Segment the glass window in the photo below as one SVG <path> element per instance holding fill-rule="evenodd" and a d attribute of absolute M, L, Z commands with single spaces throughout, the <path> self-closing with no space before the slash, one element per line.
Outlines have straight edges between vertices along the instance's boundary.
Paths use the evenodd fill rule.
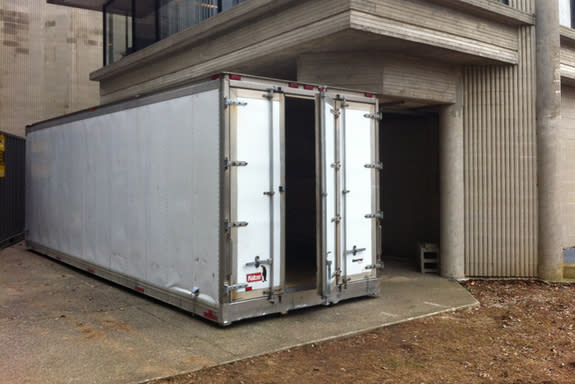
<path fill-rule="evenodd" d="M 133 29 L 132 22 L 132 17 L 131 0 L 113 0 L 108 3 L 105 8 L 105 14 L 104 18 L 105 28 L 105 55 L 106 65 L 110 64 L 118 60 L 134 51 L 133 46 L 133 38 L 132 33 Z"/>
<path fill-rule="evenodd" d="M 134 6 L 134 45 L 135 51 L 142 49 L 158 41 L 157 28 L 157 23 L 156 0 L 138 0 L 133 2 Z"/>
<path fill-rule="evenodd" d="M 108 65 L 132 53 L 148 46 L 157 41 L 188 28 L 243 2 L 245 0 L 110 0 L 104 7 L 104 37 L 105 41 L 104 64 Z"/>
<path fill-rule="evenodd" d="M 223 0 L 221 1 L 222 11 L 224 11 L 246 0 Z"/>
<path fill-rule="evenodd" d="M 159 18 L 160 40 L 188 28 L 193 25 L 214 16 L 218 14 L 218 0 L 160 0 L 158 12 Z"/>

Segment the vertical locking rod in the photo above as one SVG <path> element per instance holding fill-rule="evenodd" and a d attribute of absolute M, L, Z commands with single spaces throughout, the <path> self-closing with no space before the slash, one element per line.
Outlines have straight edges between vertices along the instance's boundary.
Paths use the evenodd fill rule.
<path fill-rule="evenodd" d="M 264 95 L 269 101 L 269 177 L 269 186 L 268 190 L 270 193 L 266 194 L 269 198 L 269 202 L 270 220 L 269 229 L 270 243 L 269 254 L 272 261 L 269 265 L 270 273 L 269 282 L 270 280 L 270 287 L 268 296 L 268 300 L 273 301 L 274 287 L 274 263 L 275 240 L 274 237 L 274 221 L 275 217 L 274 212 L 274 162 L 275 158 L 274 153 L 274 127 L 273 104 L 274 95 L 273 90 L 270 90 L 268 94 Z"/>

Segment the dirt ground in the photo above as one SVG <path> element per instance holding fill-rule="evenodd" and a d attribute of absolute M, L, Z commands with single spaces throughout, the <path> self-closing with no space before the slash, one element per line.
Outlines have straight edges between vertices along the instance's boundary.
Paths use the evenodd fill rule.
<path fill-rule="evenodd" d="M 225 383 L 265 384 L 278 383 L 423 383 L 504 383 L 523 384 L 532 383 L 545 384 L 575 384 L 575 285 L 548 284 L 532 281 L 470 281 L 463 285 L 480 301 L 481 306 L 472 309 L 430 317 L 380 329 L 366 334 L 315 344 L 206 369 L 178 377 L 153 382 L 153 384 Z"/>

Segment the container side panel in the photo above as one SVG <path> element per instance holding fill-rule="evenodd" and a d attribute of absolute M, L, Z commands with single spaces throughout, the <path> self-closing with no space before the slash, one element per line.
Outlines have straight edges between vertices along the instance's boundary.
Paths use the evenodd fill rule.
<path fill-rule="evenodd" d="M 39 244 L 158 287 L 186 295 L 195 287 L 200 287 L 200 297 L 214 304 L 218 298 L 219 206 L 219 169 L 221 163 L 219 145 L 219 91 L 213 90 L 76 121 L 33 132 L 28 136 L 27 187 L 27 217 L 28 239 Z"/>
<path fill-rule="evenodd" d="M 28 210 L 28 229 L 31 233 L 28 238 L 60 251 L 82 257 L 84 233 L 83 223 L 84 217 L 84 195 L 81 191 L 83 184 L 86 167 L 84 138 L 82 121 L 56 127 L 50 132 L 40 132 L 32 137 L 29 144 L 31 161 L 30 176 L 31 203 Z"/>
<path fill-rule="evenodd" d="M 219 172 L 221 163 L 219 149 L 219 92 L 214 90 L 154 105 L 154 114 L 147 117 L 153 139 L 146 144 L 150 159 L 150 166 L 146 173 L 150 212 L 150 257 L 147 265 L 150 283 L 173 290 L 191 291 L 194 286 L 200 288 L 200 293 L 216 300 L 218 296 L 219 262 Z M 152 133 L 161 130 L 161 135 Z"/>
<path fill-rule="evenodd" d="M 365 109 L 347 108 L 345 112 L 345 150 L 344 169 L 346 184 L 344 219 L 346 231 L 344 242 L 346 247 L 345 253 L 347 272 L 348 276 L 360 275 L 366 272 L 365 266 L 373 263 L 374 259 L 372 219 L 366 219 L 364 215 L 372 213 L 375 190 L 376 186 L 372 182 L 372 175 L 374 171 L 364 166 L 373 162 L 372 126 L 372 120 L 364 117 L 364 113 L 373 113 L 371 105 L 365 105 Z"/>
<path fill-rule="evenodd" d="M 89 143 L 86 148 L 87 173 L 85 193 L 86 193 L 85 220 L 85 248 L 84 259 L 107 268 L 111 267 L 112 245 L 112 229 L 116 224 L 117 214 L 111 209 L 112 199 L 119 199 L 111 190 L 114 166 L 110 162 L 114 160 L 114 146 L 110 141 L 118 128 L 111 116 L 101 116 L 101 117 L 85 120 L 85 132 L 86 142 Z"/>
<path fill-rule="evenodd" d="M 107 222 L 110 233 L 111 269 L 124 274 L 146 280 L 146 270 L 147 212 L 150 208 L 147 204 L 144 174 L 144 157 L 143 138 L 147 135 L 148 140 L 153 141 L 153 137 L 150 133 L 150 127 L 146 120 L 151 114 L 147 110 L 150 106 L 145 106 L 98 117 L 99 122 L 98 127 L 103 130 L 111 126 L 112 128 L 106 136 L 109 146 L 106 150 L 108 156 L 100 166 L 105 167 L 109 163 L 110 181 L 108 187 L 110 195 L 109 218 Z M 100 209 L 94 204 L 90 209 Z"/>

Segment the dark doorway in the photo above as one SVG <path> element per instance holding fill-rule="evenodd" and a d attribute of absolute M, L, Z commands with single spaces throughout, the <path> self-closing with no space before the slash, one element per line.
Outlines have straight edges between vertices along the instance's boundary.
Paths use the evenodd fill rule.
<path fill-rule="evenodd" d="M 432 113 L 386 113 L 381 123 L 381 158 L 384 166 L 382 176 L 381 195 L 384 214 L 382 242 L 384 259 L 406 261 L 415 268 L 419 265 L 419 256 L 418 241 L 439 244 L 439 120 L 437 115 Z"/>
<path fill-rule="evenodd" d="M 316 145 L 315 118 L 315 99 L 285 97 L 285 172 L 286 181 L 285 204 L 285 238 L 286 242 L 285 257 L 285 268 L 286 286 L 290 289 L 306 289 L 315 288 L 316 284 L 317 260 L 316 243 L 317 239 L 316 232 Z"/>

